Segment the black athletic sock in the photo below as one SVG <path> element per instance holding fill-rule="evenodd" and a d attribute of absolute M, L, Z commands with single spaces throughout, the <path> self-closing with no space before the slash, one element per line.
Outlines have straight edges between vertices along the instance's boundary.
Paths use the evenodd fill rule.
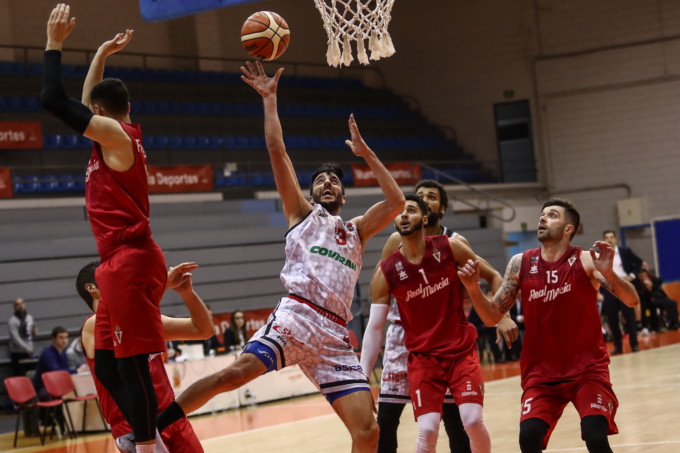
<path fill-rule="evenodd" d="M 609 424 L 607 418 L 601 415 L 592 415 L 584 417 L 581 421 L 582 436 L 590 453 L 612 453 L 612 450 L 608 442 L 608 428 Z"/>
<path fill-rule="evenodd" d="M 443 405 L 443 415 L 442 417 L 447 435 L 449 439 L 449 446 L 452 453 L 471 453 L 469 438 L 463 424 L 457 404 L 448 403 Z"/>
<path fill-rule="evenodd" d="M 377 453 L 396 453 L 398 445 L 397 438 L 397 431 L 400 421 L 400 417 L 406 404 L 379 402 L 377 421 L 380 431 Z"/>
<path fill-rule="evenodd" d="M 543 440 L 549 428 L 549 424 L 539 418 L 531 418 L 520 422 L 520 429 L 519 440 L 520 448 L 522 453 L 541 453 Z"/>
<path fill-rule="evenodd" d="M 183 410 L 179 404 L 174 400 L 168 407 L 159 414 L 157 421 L 157 428 L 160 434 L 170 425 L 175 422 L 183 418 L 185 414 Z"/>

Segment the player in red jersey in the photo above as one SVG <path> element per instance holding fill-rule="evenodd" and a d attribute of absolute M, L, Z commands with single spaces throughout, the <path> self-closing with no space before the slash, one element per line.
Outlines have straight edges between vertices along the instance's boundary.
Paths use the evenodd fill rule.
<path fill-rule="evenodd" d="M 404 335 L 396 303 L 389 304 L 377 303 L 371 305 L 370 317 L 363 338 L 361 360 L 362 369 L 370 375 L 385 337 L 377 420 L 380 430 L 378 453 L 394 453 L 398 450 L 397 432 L 404 406 L 410 402 L 407 363 L 408 352 L 404 345 Z M 445 188 L 437 181 L 426 179 L 416 183 L 415 193 L 427 203 L 429 210 L 427 223 L 423 228 L 426 236 L 443 235 L 461 240 L 470 247 L 468 240 L 440 223 L 448 207 L 448 198 Z M 458 408 L 453 397 L 447 393 L 442 408 L 442 418 L 449 441 L 449 447 L 452 453 L 467 453 L 471 451 L 469 439 L 465 431 Z M 497 325 L 498 343 L 502 336 L 509 345 L 518 338 L 518 328 L 508 315 Z M 388 239 L 383 248 L 381 255 L 381 262 L 401 246 L 402 239 L 401 234 L 394 232 Z M 384 328 L 386 320 L 392 321 L 385 335 Z M 379 263 L 374 272 L 374 277 L 381 272 Z"/>
<path fill-rule="evenodd" d="M 183 263 L 169 269 L 167 288 L 171 288 L 180 294 L 190 313 L 190 318 L 174 318 L 162 316 L 164 336 L 166 340 L 206 339 L 215 333 L 210 313 L 198 295 L 194 292 L 191 279 L 191 272 L 199 267 L 194 263 Z M 83 325 L 81 339 L 87 362 L 93 375 L 102 410 L 107 421 L 111 426 L 111 432 L 120 451 L 127 452 L 134 452 L 134 445 L 126 436 L 132 429 L 109 394 L 94 375 L 95 365 L 95 332 L 96 314 L 87 318 Z M 204 452 L 188 420 L 185 416 L 163 431 L 162 438 L 169 452 L 188 453 Z M 174 392 L 169 380 L 160 354 L 150 354 L 149 365 L 158 400 L 159 409 L 163 410 L 174 401 Z M 82 268 L 76 279 L 76 288 L 79 294 L 91 309 L 96 313 L 100 300 L 100 292 L 95 279 L 95 272 L 100 262 L 91 262 Z"/>
<path fill-rule="evenodd" d="M 462 421 L 470 440 L 470 447 L 473 452 L 491 452 L 490 438 L 482 417 L 483 381 L 476 345 L 476 328 L 467 322 L 463 307 L 463 289 L 457 274 L 457 265 L 462 265 L 471 259 L 480 260 L 464 241 L 443 235 L 426 237 L 423 227 L 427 225 L 428 204 L 418 196 L 407 194 L 405 208 L 395 221 L 403 245 L 380 263 L 381 271 L 374 276 L 371 287 L 372 304 L 389 304 L 391 295 L 396 299 L 404 332 L 404 342 L 408 351 L 408 374 L 412 404 L 419 429 L 416 452 L 435 451 L 445 392 L 449 388 L 458 405 Z M 487 278 L 493 288 L 498 288 L 502 281 L 500 274 L 482 260 L 482 275 Z"/>
<path fill-rule="evenodd" d="M 611 385 L 608 366 L 610 362 L 601 330 L 601 323 L 597 306 L 597 293 L 600 286 L 604 287 L 628 306 L 636 306 L 639 302 L 637 293 L 630 283 L 617 276 L 613 269 L 614 249 L 605 241 L 598 241 L 593 245 L 599 249 L 599 255 L 592 248 L 589 254 L 570 244 L 580 224 L 580 214 L 569 202 L 558 199 L 550 199 L 543 206 L 538 225 L 538 239 L 542 246 L 514 256 L 508 265 L 502 286 L 491 301 L 480 292 L 477 284 L 478 264 L 470 261 L 458 272 L 470 294 L 477 312 L 487 325 L 492 325 L 514 304 L 517 294 L 521 291 L 524 311 L 525 333 L 520 365 L 523 392 L 519 442 L 522 453 L 537 453 L 546 448 L 550 436 L 566 405 L 572 401 L 581 418 L 582 437 L 589 452 L 612 452 L 606 435 L 618 433 L 614 419 L 618 404 Z"/>
<path fill-rule="evenodd" d="M 41 101 L 44 108 L 78 132 L 94 141 L 92 154 L 86 171 L 86 208 L 102 262 L 97 271 L 97 282 L 103 298 L 98 310 L 95 340 L 96 375 L 117 403 L 134 430 L 138 451 L 153 451 L 156 435 L 157 401 L 149 371 L 148 354 L 161 352 L 165 347 L 159 305 L 165 286 L 167 274 L 163 253 L 151 237 L 149 222 L 148 186 L 145 155 L 139 126 L 131 123 L 129 97 L 125 84 L 117 79 L 102 79 L 106 57 L 125 47 L 132 37 L 132 30 L 121 33 L 101 45 L 94 57 L 84 84 L 82 104 L 66 96 L 61 77 L 61 48 L 75 26 L 75 18 L 71 18 L 69 5 L 59 4 L 53 9 L 47 24 L 47 42 L 44 59 Z"/>

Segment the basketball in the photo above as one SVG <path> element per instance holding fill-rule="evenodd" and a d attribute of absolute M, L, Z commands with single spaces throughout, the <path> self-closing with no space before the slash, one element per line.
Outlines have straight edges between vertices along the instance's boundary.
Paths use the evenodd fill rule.
<path fill-rule="evenodd" d="M 286 22 L 281 16 L 274 12 L 266 11 L 261 11 L 255 13 L 248 18 L 243 25 L 241 32 L 241 41 L 243 46 L 248 53 L 255 58 L 267 61 L 274 60 L 282 55 L 288 46 L 290 38 L 290 31 Z"/>

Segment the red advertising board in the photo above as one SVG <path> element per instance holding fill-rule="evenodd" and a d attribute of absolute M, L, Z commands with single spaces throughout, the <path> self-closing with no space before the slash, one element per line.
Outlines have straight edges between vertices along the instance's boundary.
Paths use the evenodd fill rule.
<path fill-rule="evenodd" d="M 244 310 L 248 339 L 258 330 L 265 325 L 269 315 L 273 312 L 274 308 L 266 308 L 268 309 L 248 310 Z M 232 313 L 221 313 L 219 314 L 213 314 L 213 320 L 218 338 L 221 343 L 224 343 L 224 333 L 229 327 L 231 323 L 231 317 Z"/>
<path fill-rule="evenodd" d="M 213 189 L 213 182 L 211 166 L 207 165 L 162 166 L 147 166 L 149 193 L 173 193 L 192 192 L 209 191 Z"/>
<path fill-rule="evenodd" d="M 43 148 L 43 144 L 41 126 L 40 122 L 14 122 L 0 121 L 0 149 L 39 149 Z"/>
<path fill-rule="evenodd" d="M 0 168 L 0 198 L 11 198 L 13 195 L 13 189 L 11 179 L 10 168 Z"/>
<path fill-rule="evenodd" d="M 384 165 L 399 185 L 415 185 L 422 177 L 421 168 L 419 164 L 402 162 Z M 352 169 L 355 186 L 377 186 L 378 182 L 374 175 L 372 170 L 366 165 L 352 164 Z"/>

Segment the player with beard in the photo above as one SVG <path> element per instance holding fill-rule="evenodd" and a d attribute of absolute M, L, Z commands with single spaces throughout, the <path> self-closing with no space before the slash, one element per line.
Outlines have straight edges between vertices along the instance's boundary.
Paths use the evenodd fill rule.
<path fill-rule="evenodd" d="M 265 373 L 298 364 L 308 378 L 317 386 L 352 434 L 352 452 L 375 452 L 378 439 L 378 429 L 373 413 L 373 401 L 367 379 L 350 344 L 346 322 L 352 318 L 350 308 L 354 289 L 360 270 L 365 241 L 385 228 L 403 208 L 403 195 L 394 179 L 363 140 L 353 116 L 349 120 L 351 139 L 346 142 L 356 156 L 363 158 L 373 172 L 385 196 L 385 200 L 374 205 L 361 216 L 345 222 L 339 215 L 345 200 L 341 169 L 332 164 L 325 164 L 313 174 L 310 201 L 302 193 L 291 161 L 286 152 L 277 109 L 277 86 L 283 67 L 271 78 L 267 77 L 259 61 L 256 68 L 249 62 L 242 69 L 244 81 L 258 92 L 263 100 L 265 116 L 265 136 L 277 188 L 281 198 L 289 229 L 286 235 L 286 260 L 280 277 L 289 294 L 281 299 L 265 325 L 248 342 L 239 358 L 228 367 L 193 384 L 159 417 L 159 430 L 182 414 L 194 411 L 217 394 L 235 389 Z"/>
<path fill-rule="evenodd" d="M 469 437 L 471 450 L 475 452 L 490 452 L 490 438 L 482 418 L 483 380 L 476 345 L 476 328 L 466 321 L 463 305 L 463 289 L 457 274 L 457 267 L 472 259 L 482 262 L 481 273 L 493 288 L 498 288 L 502 281 L 500 274 L 478 257 L 463 240 L 442 235 L 426 236 L 428 204 L 417 195 L 407 195 L 404 209 L 394 222 L 401 237 L 401 247 L 382 261 L 371 285 L 371 297 L 375 306 L 383 305 L 382 316 L 384 321 L 391 296 L 396 299 L 403 329 L 405 346 L 408 351 L 408 377 L 410 385 L 410 395 L 419 429 L 416 452 L 435 451 L 445 393 L 448 389 L 457 402 L 462 422 Z"/>
<path fill-rule="evenodd" d="M 597 304 L 598 288 L 602 286 L 627 305 L 634 308 L 640 301 L 633 285 L 618 276 L 613 269 L 614 250 L 607 242 L 598 241 L 593 245 L 599 249 L 599 255 L 592 249 L 586 254 L 580 247 L 572 246 L 571 241 L 580 224 L 580 215 L 570 202 L 552 198 L 543 205 L 538 225 L 538 237 L 541 247 L 515 255 L 508 265 L 502 286 L 491 301 L 478 288 L 478 263 L 471 260 L 462 268 L 459 274 L 471 297 L 476 310 L 486 324 L 491 325 L 511 308 L 521 290 L 525 324 L 525 333 L 520 364 L 523 394 L 522 398 L 519 442 L 522 453 L 539 453 L 546 448 L 550 436 L 566 405 L 571 401 L 580 415 L 582 436 L 589 452 L 607 453 L 612 451 L 606 435 L 618 433 L 614 419 L 618 405 L 610 380 L 608 366 L 610 361 L 602 334 Z"/>
<path fill-rule="evenodd" d="M 386 319 L 391 322 L 385 335 L 380 391 L 378 401 L 378 423 L 380 430 L 378 453 L 393 453 L 398 450 L 397 433 L 400 417 L 406 404 L 410 402 L 410 392 L 407 369 L 408 352 L 404 344 L 404 332 L 396 303 L 392 301 L 389 306 L 380 303 L 372 304 L 369 320 L 363 339 L 361 361 L 362 369 L 368 374 L 372 370 L 380 350 Z M 427 223 L 424 227 L 426 236 L 443 235 L 463 241 L 467 246 L 471 245 L 464 237 L 440 224 L 448 206 L 448 197 L 444 188 L 439 182 L 432 180 L 422 180 L 415 186 L 415 194 L 426 202 L 429 208 Z M 452 453 L 470 453 L 470 443 L 461 419 L 460 413 L 453 397 L 447 390 L 442 409 L 442 418 L 449 440 L 449 446 Z M 503 336 L 508 344 L 517 339 L 518 328 L 508 315 L 500 321 L 497 329 L 498 341 Z M 402 235 L 396 231 L 388 239 L 382 251 L 381 261 L 398 249 L 402 241 Z M 374 271 L 374 279 L 380 271 L 379 264 Z"/>

